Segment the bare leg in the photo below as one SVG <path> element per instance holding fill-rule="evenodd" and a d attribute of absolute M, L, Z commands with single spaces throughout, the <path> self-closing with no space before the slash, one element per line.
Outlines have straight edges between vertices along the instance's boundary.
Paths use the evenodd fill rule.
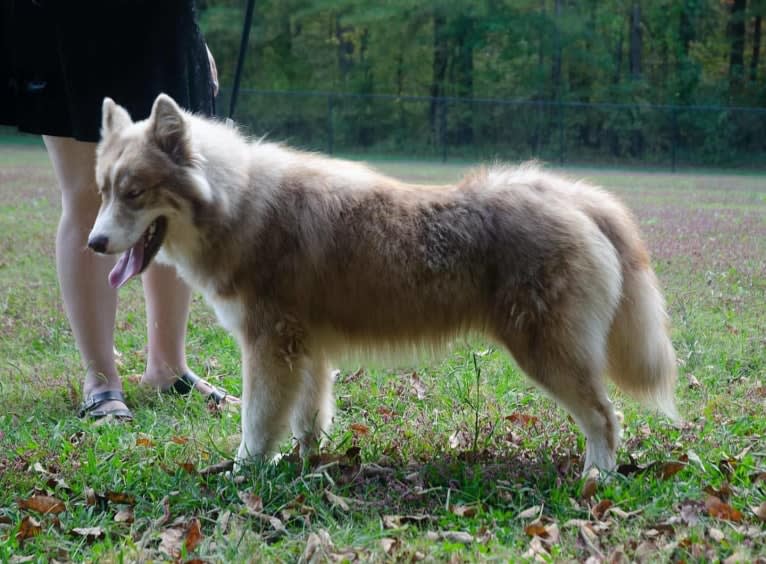
<path fill-rule="evenodd" d="M 147 366 L 141 384 L 159 389 L 168 389 L 183 373 L 190 373 L 185 354 L 185 339 L 191 296 L 191 290 L 183 280 L 179 278 L 174 268 L 154 262 L 142 275 L 146 303 L 148 343 Z M 213 391 L 213 387 L 203 380 L 199 380 L 196 387 L 202 394 L 207 395 Z M 237 403 L 238 399 L 227 395 L 227 401 Z"/>
<path fill-rule="evenodd" d="M 115 262 L 114 258 L 92 253 L 86 246 L 87 238 L 98 211 L 100 201 L 95 182 L 95 144 L 82 142 L 69 138 L 43 136 L 44 141 L 61 191 L 62 211 L 56 238 L 56 265 L 64 306 L 86 373 L 83 389 L 84 396 L 107 390 L 121 390 L 121 385 L 113 354 L 113 336 L 118 294 L 108 285 L 108 274 Z M 122 402 L 112 401 L 102 405 L 105 410 L 125 407 Z"/>
<path fill-rule="evenodd" d="M 321 442 L 324 435 L 329 429 L 334 413 L 334 400 L 332 392 L 332 378 L 330 370 L 324 359 L 306 359 L 305 366 L 301 373 L 302 380 L 297 400 L 291 414 L 290 423 L 293 435 L 299 441 L 301 457 L 305 457 L 315 450 Z"/>

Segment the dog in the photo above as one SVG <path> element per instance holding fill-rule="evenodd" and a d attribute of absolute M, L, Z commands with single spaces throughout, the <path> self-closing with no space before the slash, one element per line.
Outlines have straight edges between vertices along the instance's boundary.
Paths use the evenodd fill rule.
<path fill-rule="evenodd" d="M 87 243 L 95 253 L 122 254 L 108 279 L 115 288 L 144 271 L 153 260 L 170 265 L 211 303 L 221 324 L 234 335 L 243 353 L 242 438 L 236 461 L 271 456 L 289 427 L 305 456 L 317 447 L 335 415 L 330 363 L 346 353 L 438 347 L 467 332 L 481 334 L 505 347 L 525 373 L 569 412 L 586 437 L 585 468 L 614 469 L 620 432 L 619 423 L 605 388 L 605 374 L 627 393 L 675 419 L 676 363 L 664 301 L 634 218 L 616 198 L 601 189 L 553 175 L 532 164 L 515 167 L 498 164 L 475 169 L 454 185 L 436 187 L 405 184 L 361 164 L 295 150 L 277 143 L 246 140 L 233 126 L 186 113 L 167 95 L 158 96 L 148 118 L 134 123 L 127 111 L 108 98 L 103 102 L 102 138 L 97 147 L 96 181 L 103 200 Z"/>

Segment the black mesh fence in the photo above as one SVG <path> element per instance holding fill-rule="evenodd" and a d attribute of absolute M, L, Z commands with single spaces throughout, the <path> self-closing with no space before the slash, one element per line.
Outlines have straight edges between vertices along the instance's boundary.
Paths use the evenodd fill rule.
<path fill-rule="evenodd" d="M 673 168 L 695 166 L 753 168 L 766 168 L 766 108 L 590 103 L 348 94 L 329 92 L 268 91 L 245 89 L 240 92 L 235 119 L 254 135 L 263 135 L 304 148 L 342 154 L 370 154 L 417 158 L 519 160 L 533 158 L 559 163 L 643 165 Z M 223 89 L 218 107 L 227 109 L 229 91 Z"/>

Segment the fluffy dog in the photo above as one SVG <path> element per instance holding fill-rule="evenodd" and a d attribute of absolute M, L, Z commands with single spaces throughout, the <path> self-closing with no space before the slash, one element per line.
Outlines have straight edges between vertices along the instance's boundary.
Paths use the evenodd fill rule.
<path fill-rule="evenodd" d="M 238 460 L 271 455 L 288 425 L 304 453 L 315 447 L 331 423 L 334 403 L 329 363 L 344 353 L 438 346 L 465 332 L 477 332 L 505 346 L 524 372 L 571 414 L 587 438 L 585 467 L 614 468 L 620 428 L 602 378 L 606 374 L 625 391 L 674 417 L 676 366 L 663 299 L 636 224 L 625 207 L 605 191 L 544 172 L 532 164 L 518 168 L 502 165 L 476 169 L 455 185 L 435 187 L 404 184 L 360 164 L 297 151 L 278 144 L 246 140 L 233 127 L 183 112 L 169 96 L 159 95 L 148 119 L 134 123 L 125 109 L 105 99 L 96 174 L 103 202 L 87 243 L 96 253 L 123 254 L 108 279 L 116 288 L 144 270 L 153 259 L 170 264 L 212 304 L 222 325 L 238 339 L 243 361 L 242 436 Z"/>

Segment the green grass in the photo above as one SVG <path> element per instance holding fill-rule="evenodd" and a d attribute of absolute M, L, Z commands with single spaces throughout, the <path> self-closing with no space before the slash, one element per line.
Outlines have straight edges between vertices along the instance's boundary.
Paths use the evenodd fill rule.
<path fill-rule="evenodd" d="M 231 457 L 240 437 L 238 412 L 210 413 L 200 397 L 175 398 L 144 390 L 126 377 L 126 395 L 137 419 L 128 426 L 96 425 L 76 419 L 82 371 L 60 301 L 53 262 L 53 240 L 60 206 L 49 164 L 39 147 L 0 147 L 0 562 L 27 557 L 32 561 L 122 561 L 174 559 L 162 551 L 175 530 L 190 540 L 198 522 L 202 537 L 194 550 L 174 557 L 212 561 L 295 561 L 313 545 L 316 559 L 502 561 L 533 559 L 535 546 L 543 560 L 585 560 L 590 556 L 628 560 L 712 561 L 737 556 L 748 562 L 766 554 L 766 528 L 751 509 L 766 501 L 766 403 L 766 178 L 742 175 L 680 175 L 584 169 L 571 172 L 614 190 L 632 207 L 643 226 L 671 312 L 674 342 L 682 364 L 677 396 L 685 422 L 675 427 L 613 390 L 613 399 L 625 417 L 624 439 L 618 461 L 646 469 L 642 472 L 614 475 L 598 484 L 594 496 L 584 496 L 580 471 L 584 440 L 568 417 L 529 383 L 502 351 L 480 342 L 458 342 L 446 357 L 417 365 L 389 367 L 343 366 L 336 386 L 337 418 L 323 455 L 303 467 L 292 455 L 273 465 L 246 467 L 240 475 L 199 475 L 200 469 Z M 194 300 L 187 351 L 195 371 L 237 394 L 240 389 L 238 349 L 199 297 Z M 116 345 L 125 377 L 143 372 L 146 322 L 138 283 L 122 290 Z M 425 163 L 380 161 L 380 169 L 416 182 L 445 182 L 458 178 L 465 167 Z M 713 490 L 742 515 L 739 521 L 711 517 L 703 504 Z M 23 506 L 35 494 L 49 494 L 64 503 L 64 512 L 44 515 Z M 539 514 L 550 536 L 540 544 L 524 530 Z M 249 492 L 260 497 L 259 516 L 248 510 L 240 495 Z M 39 535 L 21 540 L 31 516 L 41 525 Z M 458 531 L 470 534 L 467 545 L 444 533 Z M 610 503 L 621 511 L 593 517 Z M 678 473 L 670 475 L 671 461 L 685 462 Z M 279 517 L 284 529 L 263 518 Z"/>

